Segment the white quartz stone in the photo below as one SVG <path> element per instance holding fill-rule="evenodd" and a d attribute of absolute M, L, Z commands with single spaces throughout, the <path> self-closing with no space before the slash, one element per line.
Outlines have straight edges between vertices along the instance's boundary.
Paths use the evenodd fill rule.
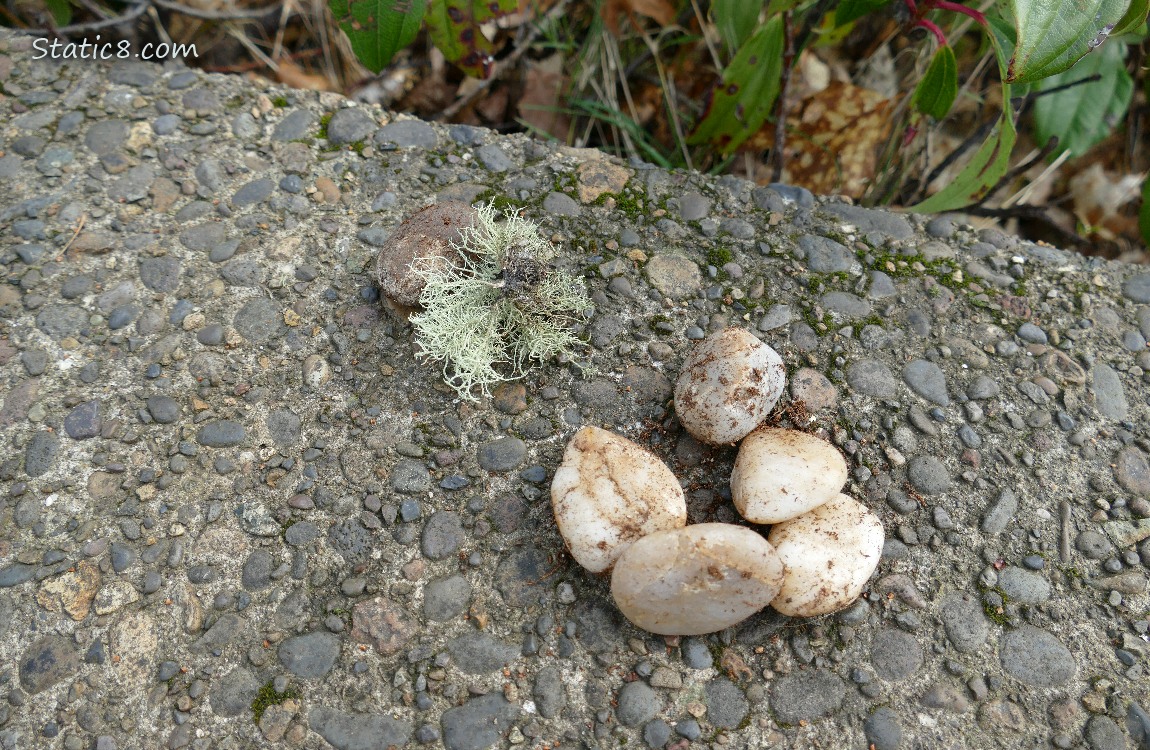
<path fill-rule="evenodd" d="M 848 466 L 839 451 L 827 441 L 801 431 L 763 426 L 757 429 L 745 438 L 740 445 L 731 478 L 731 491 L 735 506 L 745 519 L 754 523 L 773 524 L 796 517 L 834 498 L 842 489 L 848 477 Z"/>
<path fill-rule="evenodd" d="M 781 590 L 770 605 L 785 615 L 812 617 L 831 613 L 849 606 L 860 594 L 878 565 L 884 542 L 884 532 L 880 519 L 862 504 L 840 493 L 835 498 L 800 516 L 773 526 L 768 536 L 786 568 Z"/>
<path fill-rule="evenodd" d="M 659 458 L 627 439 L 596 427 L 583 427 L 573 436 L 565 451 L 562 463 L 556 472 L 551 486 L 552 504 L 559 530 L 570 552 L 577 562 L 592 572 L 607 571 L 628 545 L 652 532 L 686 525 L 686 506 L 684 494 L 675 476 Z"/>
<path fill-rule="evenodd" d="M 706 338 L 692 349 L 685 360 L 675 386 L 674 397 L 676 414 L 686 430 L 697 439 L 706 443 L 718 445 L 735 443 L 749 433 L 767 417 L 783 392 L 785 381 L 785 368 L 781 359 L 775 351 L 743 328 L 729 327 Z"/>
<path fill-rule="evenodd" d="M 648 535 L 629 546 L 619 559 L 612 574 L 611 591 L 619 610 L 638 627 L 661 635 L 695 635 L 715 632 L 734 625 L 767 606 L 779 591 L 784 573 L 782 562 L 768 541 L 752 529 L 724 523 L 703 523 Z"/>

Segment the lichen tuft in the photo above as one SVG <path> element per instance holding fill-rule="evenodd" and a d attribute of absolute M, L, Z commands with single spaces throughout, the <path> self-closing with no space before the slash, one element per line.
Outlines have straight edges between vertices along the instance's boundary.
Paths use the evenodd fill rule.
<path fill-rule="evenodd" d="M 556 253 L 552 245 L 540 236 L 536 225 L 508 211 L 501 222 L 494 205 L 482 205 L 475 225 L 461 230 L 461 241 L 451 244 L 459 253 L 459 262 L 435 258 L 418 258 L 412 263 L 411 270 L 425 282 L 420 301 L 424 311 L 410 317 L 416 332 L 415 342 L 421 354 L 442 362 L 445 378 L 465 400 L 478 400 L 472 391 L 477 387 L 487 397 L 493 384 L 524 376 L 532 367 L 556 355 L 572 353 L 581 343 L 573 330 L 590 304 L 583 282 L 546 264 Z"/>

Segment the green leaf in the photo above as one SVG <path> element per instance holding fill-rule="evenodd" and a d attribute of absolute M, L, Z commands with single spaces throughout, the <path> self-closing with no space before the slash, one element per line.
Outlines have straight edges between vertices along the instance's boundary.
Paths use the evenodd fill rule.
<path fill-rule="evenodd" d="M 835 11 L 835 26 L 842 26 L 880 9 L 891 1 L 889 0 L 842 0 Z"/>
<path fill-rule="evenodd" d="M 1016 42 L 1016 33 L 1012 24 L 1008 21 L 999 17 L 988 14 L 986 18 L 988 23 L 989 38 L 995 52 L 999 65 L 1001 77 L 1006 78 L 1010 60 L 1013 56 Z"/>
<path fill-rule="evenodd" d="M 768 16 L 772 16 L 779 13 L 789 10 L 800 4 L 803 0 L 769 0 L 767 11 Z"/>
<path fill-rule="evenodd" d="M 763 3 L 750 0 L 714 0 L 711 5 L 711 15 L 720 36 L 726 44 L 732 56 L 739 50 L 758 25 L 759 16 Z"/>
<path fill-rule="evenodd" d="M 420 28 L 426 8 L 426 0 L 328 0 L 329 7 L 340 27 L 347 36 L 354 52 L 362 64 L 371 71 L 378 73 L 389 64 L 395 53 L 407 46 L 414 40 Z"/>
<path fill-rule="evenodd" d="M 1067 70 L 1076 62 L 1103 43 L 1126 13 L 1131 0 L 1076 0 L 1072 2 L 1054 2 L 1050 0 L 1009 0 L 1017 36 L 1017 44 L 1007 69 L 1007 82 L 1032 82 Z"/>
<path fill-rule="evenodd" d="M 1139 227 L 1142 238 L 1145 245 L 1150 249 L 1150 175 L 1148 175 L 1143 184 L 1142 197 L 1142 203 L 1139 215 Z"/>
<path fill-rule="evenodd" d="M 1141 26 L 1147 22 L 1148 12 L 1150 9 L 1150 0 L 1132 0 L 1129 8 L 1121 20 L 1116 24 L 1115 29 L 1110 33 L 1115 36 L 1138 31 Z"/>
<path fill-rule="evenodd" d="M 1100 80 L 1073 86 L 1057 92 L 1037 97 L 1034 103 L 1035 129 L 1040 143 L 1045 143 L 1052 135 L 1059 138 L 1059 151 L 1069 151 L 1075 156 L 1080 156 L 1097 143 L 1105 139 L 1122 119 L 1131 101 L 1134 84 L 1125 67 L 1126 45 L 1119 42 L 1112 41 L 1082 60 L 1070 70 L 1045 79 L 1035 86 L 1041 91 L 1069 83 L 1096 74 L 1101 76 Z"/>
<path fill-rule="evenodd" d="M 695 144 L 709 142 L 717 146 L 723 154 L 729 153 L 760 128 L 770 113 L 779 92 L 784 42 L 782 16 L 775 16 L 760 28 L 740 49 L 724 72 L 721 84 L 713 91 L 704 116 L 688 139 L 688 143 Z"/>
<path fill-rule="evenodd" d="M 956 58 L 950 45 L 942 45 L 936 52 L 926 72 L 916 87 L 912 100 L 913 105 L 917 110 L 938 120 L 943 119 L 949 111 L 957 96 L 958 84 Z"/>
<path fill-rule="evenodd" d="M 517 8 L 517 0 L 431 0 L 426 22 L 431 40 L 446 58 L 468 74 L 480 78 L 485 78 L 490 75 L 494 61 L 494 45 L 482 34 L 481 25 L 509 13 Z"/>
<path fill-rule="evenodd" d="M 45 0 L 46 5 L 53 18 L 54 23 L 58 27 L 66 26 L 72 21 L 72 8 L 69 0 Z"/>
<path fill-rule="evenodd" d="M 956 178 L 939 192 L 909 209 L 923 213 L 943 212 L 961 208 L 977 201 L 996 185 L 1009 168 L 1010 156 L 1017 136 L 1012 114 L 1009 110 L 1004 112 L 988 138 Z M 1010 102 L 1010 86 L 1003 84 L 1003 102 Z"/>

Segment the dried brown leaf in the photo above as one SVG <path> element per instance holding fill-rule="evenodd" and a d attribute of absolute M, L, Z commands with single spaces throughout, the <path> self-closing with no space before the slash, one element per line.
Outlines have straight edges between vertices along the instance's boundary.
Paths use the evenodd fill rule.
<path fill-rule="evenodd" d="M 819 194 L 842 194 L 860 198 L 875 176 L 878 154 L 889 133 L 890 123 L 887 114 L 892 105 L 891 101 L 875 91 L 833 80 L 826 88 L 801 102 L 789 115 L 785 153 L 784 181 L 805 187 Z M 764 150 L 774 146 L 774 124 L 769 122 L 748 141 L 745 148 Z"/>

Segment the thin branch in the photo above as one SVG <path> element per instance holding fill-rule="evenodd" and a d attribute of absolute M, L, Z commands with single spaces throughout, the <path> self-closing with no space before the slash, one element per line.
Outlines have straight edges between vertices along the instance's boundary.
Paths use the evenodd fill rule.
<path fill-rule="evenodd" d="M 150 6 L 150 2 L 146 0 L 132 6 L 122 15 L 95 21 L 54 28 L 32 29 L 24 29 L 25 33 L 32 35 L 61 37 L 70 34 L 77 34 L 90 32 L 129 23 L 145 13 Z"/>
<path fill-rule="evenodd" d="M 264 8 L 258 9 L 223 11 L 215 11 L 203 10 L 187 6 L 172 0 L 149 0 L 159 7 L 190 17 L 210 21 L 228 21 L 258 19 L 279 13 L 282 9 L 279 3 L 274 4 Z"/>
<path fill-rule="evenodd" d="M 532 25 L 530 30 L 520 44 L 516 45 L 507 58 L 497 61 L 490 76 L 482 81 L 468 93 L 460 97 L 434 117 L 434 121 L 441 122 L 448 121 L 485 92 L 510 69 L 514 66 L 542 32 L 543 26 L 559 18 L 565 13 L 568 0 L 561 0 L 541 19 Z"/>
<path fill-rule="evenodd" d="M 1027 205 L 1016 205 L 1010 207 L 997 209 L 984 206 L 973 206 L 963 209 L 964 213 L 992 218 L 1005 219 L 1016 218 L 1037 221 L 1058 237 L 1058 241 L 1061 246 L 1077 249 L 1089 246 L 1089 242 L 1075 233 L 1060 226 L 1046 214 L 1047 207 Z"/>
<path fill-rule="evenodd" d="M 783 69 L 775 110 L 776 115 L 774 142 L 771 151 L 771 182 L 781 182 L 785 164 L 786 123 L 789 112 L 789 83 L 796 56 L 795 38 L 793 34 L 791 11 L 785 11 L 782 17 L 784 28 L 783 32 L 785 41 Z"/>
<path fill-rule="evenodd" d="M 1046 143 L 1029 157 L 1007 171 L 998 181 L 991 190 L 988 190 L 980 202 L 983 202 L 1001 188 L 1045 158 L 1057 148 L 1059 142 L 1057 136 L 1051 136 Z"/>

